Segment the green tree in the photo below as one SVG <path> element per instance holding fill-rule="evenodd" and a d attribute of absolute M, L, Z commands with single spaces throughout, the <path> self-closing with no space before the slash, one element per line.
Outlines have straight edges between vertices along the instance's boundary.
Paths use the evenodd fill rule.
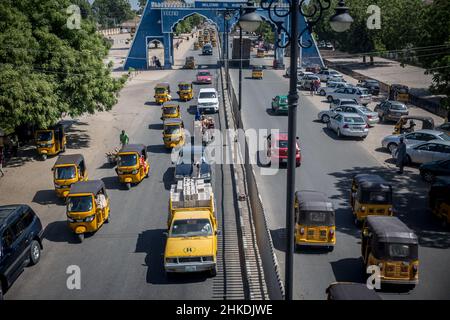
<path fill-rule="evenodd" d="M 39 127 L 46 127 L 58 121 L 63 114 L 78 116 L 86 112 L 93 113 L 98 110 L 109 110 L 117 101 L 117 94 L 126 79 L 116 80 L 112 78 L 110 69 L 104 65 L 103 60 L 108 53 L 109 45 L 96 31 L 95 23 L 88 19 L 82 19 L 80 29 L 71 29 L 67 27 L 68 15 L 65 8 L 74 3 L 69 0 L 20 0 L 3 0 L 0 4 L 0 127 L 15 128 L 24 124 L 33 124 Z"/>
<path fill-rule="evenodd" d="M 92 8 L 95 14 L 98 23 L 105 27 L 109 27 L 116 26 L 127 20 L 131 19 L 135 16 L 135 12 L 132 9 L 129 1 L 125 0 L 95 0 L 92 5 Z"/>
<path fill-rule="evenodd" d="M 264 41 L 270 43 L 274 43 L 275 41 L 275 35 L 273 30 L 271 24 L 265 21 L 263 21 L 260 25 L 256 31 L 257 34 L 261 35 Z"/>

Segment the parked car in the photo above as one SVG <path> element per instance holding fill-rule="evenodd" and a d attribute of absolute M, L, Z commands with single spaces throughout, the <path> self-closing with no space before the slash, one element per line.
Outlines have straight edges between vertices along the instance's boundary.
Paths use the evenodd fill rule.
<path fill-rule="evenodd" d="M 212 55 L 213 53 L 213 48 L 211 44 L 209 43 L 208 43 L 204 45 L 202 49 L 202 54 L 205 55 Z"/>
<path fill-rule="evenodd" d="M 445 133 L 450 134 L 450 122 L 446 122 L 441 125 L 436 127 L 435 130 L 441 131 L 443 132 L 447 132 Z"/>
<path fill-rule="evenodd" d="M 401 116 L 405 116 L 409 114 L 408 108 L 407 107 L 404 103 L 396 101 L 386 100 L 377 105 L 374 110 L 378 113 L 380 120 L 380 122 L 391 121 L 397 121 L 399 120 Z"/>
<path fill-rule="evenodd" d="M 297 87 L 304 90 L 309 90 L 313 81 L 318 80 L 320 84 L 320 79 L 318 76 L 311 74 L 305 74 L 299 81 Z"/>
<path fill-rule="evenodd" d="M 450 141 L 438 140 L 432 140 L 430 141 L 411 145 L 407 145 L 406 150 L 406 164 L 408 165 L 414 163 L 421 164 L 434 161 L 445 160 L 450 160 Z M 396 150 L 394 150 L 392 154 L 393 157 L 396 158 Z"/>
<path fill-rule="evenodd" d="M 358 104 L 366 105 L 371 102 L 372 98 L 372 96 L 368 93 L 367 89 L 358 87 L 347 87 L 345 88 L 341 88 L 336 90 L 328 95 L 327 98 L 328 101 L 331 102 L 334 100 L 341 98 L 354 99 L 358 102 Z"/>
<path fill-rule="evenodd" d="M 197 100 L 197 108 L 202 114 L 206 111 L 218 112 L 219 110 L 219 99 L 218 101 L 219 96 L 215 88 L 201 88 Z"/>
<path fill-rule="evenodd" d="M 211 84 L 212 82 L 212 77 L 211 73 L 207 70 L 199 70 L 196 77 L 196 82 L 199 84 Z"/>
<path fill-rule="evenodd" d="M 202 179 L 206 182 L 211 182 L 212 173 L 211 166 L 211 161 L 207 158 L 204 147 L 200 146 L 186 145 L 179 150 L 178 156 L 177 160 L 175 164 L 175 171 L 174 173 L 175 181 L 181 180 L 184 178 Z"/>
<path fill-rule="evenodd" d="M 328 80 L 328 82 L 340 82 L 347 83 L 347 81 L 341 76 L 330 76 Z"/>
<path fill-rule="evenodd" d="M 367 79 L 365 80 L 363 80 L 358 83 L 358 86 L 368 89 L 369 93 L 373 95 L 378 96 L 380 91 L 380 86 L 378 81 L 377 80 Z"/>
<path fill-rule="evenodd" d="M 388 149 L 391 154 L 395 148 L 396 149 L 399 143 L 400 137 L 403 137 L 406 145 L 410 145 L 433 140 L 443 140 L 450 141 L 450 136 L 447 134 L 439 131 L 433 130 L 423 129 L 425 130 L 420 130 L 410 133 L 398 135 L 390 135 L 383 138 L 381 143 L 382 147 Z"/>
<path fill-rule="evenodd" d="M 355 100 L 357 99 L 337 99 L 330 103 L 330 104 L 329 108 L 331 109 L 335 107 L 347 105 L 358 105 L 358 102 Z"/>
<path fill-rule="evenodd" d="M 343 78 L 343 76 L 336 71 L 334 70 L 322 70 L 316 74 L 320 79 L 322 82 L 326 82 L 329 81 L 330 77 L 336 77 Z"/>
<path fill-rule="evenodd" d="M 326 96 L 338 89 L 340 88 L 351 87 L 353 85 L 342 82 L 336 82 L 328 81 L 325 87 L 320 87 L 319 90 L 319 94 L 322 96 Z"/>
<path fill-rule="evenodd" d="M 7 205 L 5 206 L 0 206 L 0 301 L 3 297 L 3 294 L 12 284 L 18 277 L 26 265 L 34 265 L 38 263 L 41 256 L 43 231 L 41 221 L 33 210 L 28 205 Z"/>
<path fill-rule="evenodd" d="M 267 137 L 266 146 L 266 150 L 268 161 L 268 165 L 271 165 L 273 161 L 278 161 L 278 164 L 287 164 L 288 156 L 288 133 L 279 133 L 277 134 L 271 134 Z M 297 142 L 296 145 L 296 167 L 300 166 L 301 162 L 301 157 L 300 148 Z"/>
<path fill-rule="evenodd" d="M 428 182 L 433 182 L 436 176 L 450 176 L 450 159 L 448 160 L 441 160 L 424 163 L 419 167 L 420 174 L 423 179 L 424 180 Z"/>
<path fill-rule="evenodd" d="M 303 76 L 306 71 L 304 68 L 298 67 L 297 71 L 298 79 L 299 79 Z M 289 66 L 286 70 L 285 77 L 290 77 L 290 72 L 291 68 Z M 314 74 L 312 73 L 310 72 L 310 74 Z"/>
<path fill-rule="evenodd" d="M 318 119 L 325 123 L 329 121 L 331 117 L 335 116 L 339 112 L 351 113 L 359 115 L 363 117 L 367 124 L 372 125 L 378 122 L 378 115 L 365 106 L 359 105 L 342 105 L 344 106 L 339 106 L 332 109 L 319 112 Z"/>
<path fill-rule="evenodd" d="M 327 122 L 327 128 L 335 132 L 340 139 L 343 136 L 358 137 L 363 138 L 367 137 L 369 131 L 368 129 L 369 127 L 362 116 L 356 115 L 353 113 L 347 113 L 343 112 L 335 115 L 336 116 L 331 117 L 329 122 Z"/>

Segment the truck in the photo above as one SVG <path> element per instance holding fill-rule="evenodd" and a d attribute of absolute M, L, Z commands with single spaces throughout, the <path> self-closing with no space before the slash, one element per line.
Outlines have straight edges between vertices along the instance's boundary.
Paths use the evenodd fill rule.
<path fill-rule="evenodd" d="M 251 41 L 251 39 L 247 37 L 243 37 L 242 39 L 243 49 L 242 55 L 243 63 L 243 68 L 248 68 L 250 64 Z M 239 61 L 240 57 L 240 41 L 239 37 L 235 37 L 233 38 L 232 49 L 232 61 L 229 62 L 230 66 L 235 67 L 239 67 L 240 63 Z"/>
<path fill-rule="evenodd" d="M 214 193 L 210 183 L 206 183 L 201 179 L 184 178 L 171 186 L 169 204 L 167 238 L 164 255 L 164 266 L 167 277 L 174 273 L 209 272 L 211 276 L 215 276 L 217 272 L 217 238 L 219 233 L 216 219 Z"/>

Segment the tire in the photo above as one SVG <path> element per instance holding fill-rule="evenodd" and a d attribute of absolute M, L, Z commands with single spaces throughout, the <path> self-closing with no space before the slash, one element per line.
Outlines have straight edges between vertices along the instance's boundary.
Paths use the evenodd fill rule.
<path fill-rule="evenodd" d="M 338 138 L 342 138 L 342 136 L 339 127 L 336 132 Z"/>
<path fill-rule="evenodd" d="M 397 144 L 395 143 L 389 143 L 387 147 L 387 148 L 389 151 L 391 155 L 396 147 L 397 149 Z"/>
<path fill-rule="evenodd" d="M 77 234 L 77 238 L 80 244 L 81 243 L 82 243 L 84 239 L 84 233 L 79 233 L 81 234 Z"/>
<path fill-rule="evenodd" d="M 126 189 L 129 190 L 131 189 L 131 183 L 126 183 Z"/>
<path fill-rule="evenodd" d="M 408 155 L 406 155 L 405 162 L 405 164 L 403 165 L 408 166 L 412 164 L 412 162 L 411 157 Z"/>
<path fill-rule="evenodd" d="M 421 173 L 422 179 L 427 182 L 431 183 L 433 182 L 435 177 L 434 176 L 430 171 L 426 170 Z"/>
<path fill-rule="evenodd" d="M 327 93 L 323 90 L 321 90 L 320 93 L 321 96 L 325 96 L 326 94 Z"/>
<path fill-rule="evenodd" d="M 106 220 L 105 219 L 105 223 L 110 223 L 111 219 L 110 216 L 111 218 L 111 211 L 109 211 L 108 214 L 108 216 Z"/>
<path fill-rule="evenodd" d="M 47 155 L 46 154 L 42 154 L 41 156 L 41 160 L 44 161 L 47 159 Z"/>
<path fill-rule="evenodd" d="M 334 248 L 334 246 L 329 246 L 328 248 L 328 252 L 333 252 Z"/>
<path fill-rule="evenodd" d="M 381 115 L 379 119 L 380 123 L 384 123 L 385 121 L 384 115 Z"/>
<path fill-rule="evenodd" d="M 322 114 L 321 121 L 324 123 L 328 123 L 330 121 L 330 117 L 328 115 L 324 114 L 323 116 Z"/>
<path fill-rule="evenodd" d="M 332 96 L 328 96 L 327 99 L 327 101 L 331 103 L 332 101 L 333 103 L 333 97 Z"/>
<path fill-rule="evenodd" d="M 40 260 L 41 254 L 41 250 L 39 242 L 35 240 L 32 240 L 30 247 L 30 251 L 29 258 L 30 261 L 29 265 L 32 266 L 37 264 Z"/>
<path fill-rule="evenodd" d="M 214 268 L 210 270 L 210 275 L 211 277 L 215 277 L 217 274 L 217 267 L 214 267 Z"/>
<path fill-rule="evenodd" d="M 3 295 L 3 284 L 1 280 L 0 281 L 0 301 L 3 301 L 4 300 Z"/>

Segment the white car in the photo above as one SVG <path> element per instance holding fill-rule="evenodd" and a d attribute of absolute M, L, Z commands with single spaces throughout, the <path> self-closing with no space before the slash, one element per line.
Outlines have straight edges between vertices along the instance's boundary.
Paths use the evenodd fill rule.
<path fill-rule="evenodd" d="M 219 110 L 219 99 L 218 101 L 219 96 L 215 88 L 202 88 L 199 93 L 197 101 L 197 109 L 201 112 L 199 113 L 212 112 L 218 112 Z"/>
<path fill-rule="evenodd" d="M 322 70 L 316 74 L 320 79 L 323 82 L 327 82 L 331 77 L 335 77 L 343 78 L 343 76 L 336 71 L 334 70 Z"/>
<path fill-rule="evenodd" d="M 367 137 L 369 131 L 369 127 L 363 117 L 353 113 L 349 113 L 341 112 L 330 118 L 329 122 L 327 122 L 327 128 L 336 132 L 337 136 L 340 138 L 344 136 L 358 137 L 363 138 Z"/>
<path fill-rule="evenodd" d="M 328 81 L 326 85 L 326 87 L 320 87 L 319 90 L 319 94 L 322 96 L 326 96 L 338 89 L 346 87 L 353 87 L 351 86 L 353 85 L 342 82 L 334 82 Z"/>
<path fill-rule="evenodd" d="M 373 126 L 375 124 L 379 121 L 377 113 L 362 105 L 341 105 L 343 106 L 338 106 L 329 110 L 320 111 L 317 118 L 323 122 L 324 124 L 331 120 L 329 119 L 334 116 L 338 113 L 349 113 L 363 117 L 365 121 L 369 126 Z"/>
<path fill-rule="evenodd" d="M 355 99 L 358 103 L 359 104 L 366 105 L 371 102 L 372 98 L 373 97 L 369 94 L 367 89 L 358 87 L 344 87 L 346 88 L 341 88 L 336 90 L 328 95 L 327 98 L 328 101 L 331 102 L 337 99 L 343 99 L 341 98 L 351 99 Z"/>
<path fill-rule="evenodd" d="M 429 140 L 431 141 L 419 143 L 411 145 L 407 145 L 406 150 L 406 164 L 408 165 L 414 163 L 420 164 L 434 161 L 445 160 L 450 160 L 450 141 L 438 140 Z M 396 159 L 396 147 L 392 152 L 393 159 Z"/>
<path fill-rule="evenodd" d="M 450 141 L 450 136 L 446 133 L 441 132 L 439 131 L 426 129 L 422 129 L 414 132 L 398 135 L 390 135 L 383 138 L 381 144 L 383 148 L 387 148 L 391 154 L 395 150 L 399 143 L 400 137 L 404 137 L 404 143 L 407 145 L 411 145 L 423 142 L 434 140 L 439 140 Z"/>

